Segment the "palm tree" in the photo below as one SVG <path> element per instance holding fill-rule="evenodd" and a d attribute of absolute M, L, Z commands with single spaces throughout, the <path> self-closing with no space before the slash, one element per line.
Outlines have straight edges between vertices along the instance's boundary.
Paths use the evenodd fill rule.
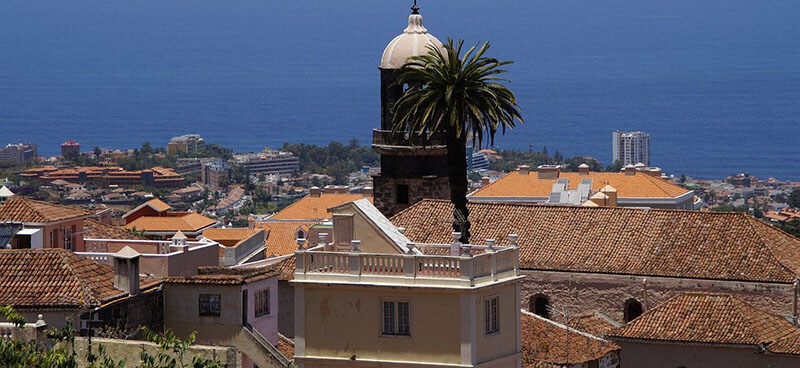
<path fill-rule="evenodd" d="M 393 132 L 407 131 L 420 135 L 430 135 L 436 132 L 443 132 L 446 138 L 448 173 L 451 200 L 454 206 L 453 230 L 462 232 L 461 242 L 468 243 L 470 237 L 466 194 L 468 183 L 467 179 L 466 146 L 468 138 L 472 138 L 473 144 L 482 144 L 486 135 L 492 145 L 498 128 L 504 133 L 507 128 L 513 128 L 516 121 L 523 122 L 515 95 L 500 82 L 509 82 L 497 76 L 508 71 L 501 68 L 512 63 L 484 56 L 490 45 L 486 43 L 472 47 L 462 55 L 463 40 L 459 40 L 456 45 L 449 37 L 443 51 L 429 44 L 427 54 L 413 57 L 397 72 L 397 84 L 409 87 L 394 106 Z"/>

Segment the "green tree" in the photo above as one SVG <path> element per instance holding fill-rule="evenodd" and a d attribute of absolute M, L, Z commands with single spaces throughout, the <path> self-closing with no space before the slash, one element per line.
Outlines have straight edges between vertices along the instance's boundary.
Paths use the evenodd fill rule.
<path fill-rule="evenodd" d="M 607 167 L 606 167 L 605 171 L 608 172 L 618 172 L 623 168 L 623 164 L 622 163 L 620 160 L 615 160 L 612 164 Z"/>
<path fill-rule="evenodd" d="M 800 220 L 796 219 L 787 222 L 782 226 L 781 227 L 782 230 L 796 237 L 800 237 Z"/>
<path fill-rule="evenodd" d="M 508 82 L 498 76 L 508 71 L 501 67 L 512 63 L 484 56 L 490 45 L 487 41 L 482 46 L 475 45 L 462 54 L 463 40 L 456 42 L 449 38 L 443 50 L 429 45 L 427 54 L 413 57 L 397 72 L 397 84 L 410 86 L 394 106 L 395 112 L 392 123 L 393 132 L 407 130 L 420 135 L 443 131 L 446 137 L 448 174 L 450 186 L 450 198 L 454 206 L 454 230 L 462 232 L 461 242 L 468 243 L 470 235 L 466 195 L 467 185 L 466 145 L 468 137 L 472 137 L 474 143 L 482 144 L 484 135 L 488 135 L 489 144 L 493 144 L 495 133 L 515 126 L 515 121 L 523 122 L 516 99 L 511 90 L 500 82 Z"/>
<path fill-rule="evenodd" d="M 796 208 L 800 208 L 800 188 L 795 188 L 789 195 L 787 199 L 787 204 L 791 207 Z"/>

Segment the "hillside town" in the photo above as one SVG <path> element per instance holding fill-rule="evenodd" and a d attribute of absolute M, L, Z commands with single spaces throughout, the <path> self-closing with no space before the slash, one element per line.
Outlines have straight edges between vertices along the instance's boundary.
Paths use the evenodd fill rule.
<path fill-rule="evenodd" d="M 0 300 L 7 322 L 0 322 L 2 341 L 35 341 L 46 349 L 70 349 L 79 366 L 95 366 L 99 355 L 134 366 L 165 344 L 205 367 L 607 367 L 800 367 L 800 331 L 798 315 L 800 279 L 800 182 L 733 173 L 725 179 L 707 180 L 664 171 L 653 164 L 670 158 L 650 157 L 649 133 L 609 131 L 615 159 L 606 167 L 593 157 L 550 155 L 546 149 L 520 151 L 468 146 L 461 157 L 467 167 L 464 203 L 453 200 L 449 146 L 443 134 L 399 134 L 393 124 L 394 104 L 405 91 L 391 80 L 406 62 L 426 51 L 417 45 L 444 46 L 426 30 L 415 4 L 405 30 L 387 46 L 380 60 L 381 112 L 368 146 L 355 141 L 318 146 L 297 143 L 258 152 L 235 152 L 193 133 L 174 137 L 158 148 L 149 142 L 130 149 L 83 147 L 78 140 L 66 139 L 55 157 L 38 156 L 36 143 L 8 142 L 0 151 Z M 72 331 L 70 343 L 56 339 L 52 331 Z"/>

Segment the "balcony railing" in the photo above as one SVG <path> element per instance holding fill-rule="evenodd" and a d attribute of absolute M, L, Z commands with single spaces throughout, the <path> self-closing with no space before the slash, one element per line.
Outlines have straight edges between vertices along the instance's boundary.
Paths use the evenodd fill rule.
<path fill-rule="evenodd" d="M 446 137 L 443 131 L 434 132 L 430 134 L 426 133 L 421 135 L 414 132 L 404 131 L 399 131 L 394 133 L 390 130 L 386 130 L 374 129 L 372 144 L 379 146 L 415 147 L 423 147 L 446 146 Z"/>
<path fill-rule="evenodd" d="M 396 284 L 429 285 L 470 287 L 519 275 L 518 248 L 508 247 L 495 251 L 489 251 L 473 256 L 446 256 L 383 254 L 351 252 L 309 251 L 300 250 L 295 253 L 296 261 L 295 280 L 302 281 L 358 282 Z"/>

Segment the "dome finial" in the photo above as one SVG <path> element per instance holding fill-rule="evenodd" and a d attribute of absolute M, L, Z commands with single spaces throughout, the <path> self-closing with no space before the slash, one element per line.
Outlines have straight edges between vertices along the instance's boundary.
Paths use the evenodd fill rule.
<path fill-rule="evenodd" d="M 414 0 L 414 3 L 412 7 L 411 6 L 412 14 L 419 14 L 419 7 L 416 0 Z"/>

